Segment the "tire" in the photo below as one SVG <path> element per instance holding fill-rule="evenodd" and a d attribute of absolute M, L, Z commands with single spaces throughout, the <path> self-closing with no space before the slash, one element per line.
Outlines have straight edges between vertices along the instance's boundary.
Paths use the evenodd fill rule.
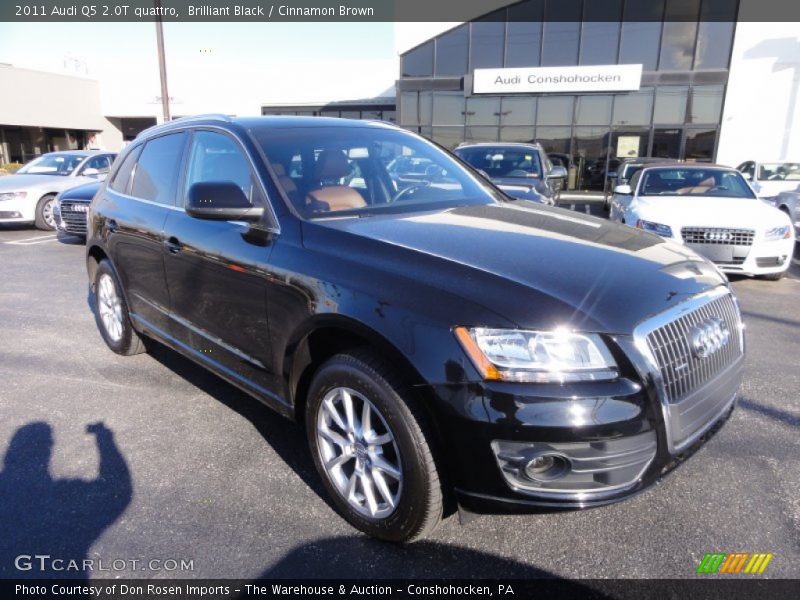
<path fill-rule="evenodd" d="M 37 204 L 35 212 L 35 227 L 38 229 L 47 231 L 56 229 L 55 218 L 53 212 L 53 208 L 56 196 L 55 194 L 47 194 L 41 198 Z"/>
<path fill-rule="evenodd" d="M 124 356 L 139 354 L 145 352 L 146 348 L 142 339 L 132 327 L 128 309 L 121 286 L 109 261 L 105 259 L 98 265 L 93 286 L 95 305 L 95 319 L 99 330 L 106 344 L 114 352 Z"/>
<path fill-rule="evenodd" d="M 371 536 L 391 542 L 411 542 L 431 533 L 442 519 L 443 509 L 442 487 L 431 447 L 432 438 L 425 413 L 410 390 L 386 364 L 364 350 L 333 356 L 319 368 L 310 383 L 305 418 L 308 440 L 315 466 L 338 512 L 354 527 Z M 362 435 L 361 428 L 366 419 L 365 406 L 368 402 L 370 429 Z M 347 418 L 347 396 L 351 405 L 351 419 Z"/>
<path fill-rule="evenodd" d="M 777 273 L 773 273 L 759 276 L 763 279 L 770 281 L 777 281 L 782 279 L 786 274 L 788 269 Z"/>

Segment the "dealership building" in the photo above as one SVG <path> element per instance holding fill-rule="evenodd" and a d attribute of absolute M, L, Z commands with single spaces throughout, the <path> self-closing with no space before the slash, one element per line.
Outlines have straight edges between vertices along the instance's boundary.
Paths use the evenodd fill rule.
<path fill-rule="evenodd" d="M 447 147 L 470 141 L 540 142 L 548 152 L 568 155 L 575 165 L 573 187 L 581 187 L 589 166 L 632 156 L 650 156 L 695 161 L 713 161 L 734 166 L 745 160 L 800 159 L 800 31 L 797 23 L 765 23 L 741 21 L 743 13 L 757 14 L 757 0 L 528 0 L 507 6 L 469 22 L 458 24 L 401 52 L 399 77 L 397 81 L 398 123 Z"/>

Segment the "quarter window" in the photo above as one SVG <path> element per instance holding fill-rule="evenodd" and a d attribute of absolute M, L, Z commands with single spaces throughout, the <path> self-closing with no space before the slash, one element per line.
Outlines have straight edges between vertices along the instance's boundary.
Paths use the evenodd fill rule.
<path fill-rule="evenodd" d="M 156 138 L 147 142 L 136 167 L 131 195 L 138 198 L 155 202 L 166 205 L 174 205 L 176 180 L 180 165 L 185 137 L 185 133 L 177 133 Z"/>
<path fill-rule="evenodd" d="M 129 153 L 122 164 L 117 171 L 112 182 L 110 184 L 110 188 L 118 193 L 129 194 L 131 175 L 135 164 L 141 152 L 142 146 L 138 146 Z"/>

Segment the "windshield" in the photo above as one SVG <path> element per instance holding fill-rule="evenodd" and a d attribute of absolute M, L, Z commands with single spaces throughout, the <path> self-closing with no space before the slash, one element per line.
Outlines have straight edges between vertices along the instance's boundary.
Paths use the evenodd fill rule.
<path fill-rule="evenodd" d="M 17 173 L 22 174 L 38 174 L 68 176 L 75 170 L 85 157 L 71 154 L 61 154 L 55 153 L 44 155 L 30 162 L 18 170 Z"/>
<path fill-rule="evenodd" d="M 662 168 L 648 170 L 644 173 L 639 191 L 639 196 L 676 195 L 683 195 L 713 197 L 756 198 L 754 194 L 739 172 L 734 170 L 689 168 Z"/>
<path fill-rule="evenodd" d="M 491 178 L 540 178 L 542 171 L 538 151 L 531 148 L 522 148 L 495 146 L 477 146 L 457 149 L 455 153 L 472 166 L 483 171 Z"/>
<path fill-rule="evenodd" d="M 255 128 L 250 132 L 262 149 L 283 192 L 300 215 L 306 218 L 337 216 L 365 216 L 382 212 L 407 212 L 471 204 L 488 204 L 501 199 L 492 189 L 437 146 L 404 131 L 371 127 L 337 127 L 271 128 Z"/>
<path fill-rule="evenodd" d="M 767 181 L 800 181 L 800 163 L 763 163 L 759 166 L 758 175 L 758 180 Z"/>

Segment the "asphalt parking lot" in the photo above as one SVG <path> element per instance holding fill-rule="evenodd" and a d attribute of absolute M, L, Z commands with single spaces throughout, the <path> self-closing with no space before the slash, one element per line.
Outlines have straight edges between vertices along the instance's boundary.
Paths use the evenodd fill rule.
<path fill-rule="evenodd" d="M 127 561 L 123 569 L 93 573 L 92 577 L 446 577 L 691 578 L 705 552 L 769 552 L 775 555 L 763 577 L 800 578 L 800 372 L 800 261 L 795 259 L 789 276 L 780 282 L 740 279 L 734 282 L 747 326 L 748 359 L 741 400 L 728 423 L 692 458 L 649 491 L 623 503 L 587 511 L 517 516 L 483 516 L 463 526 L 455 515 L 444 522 L 431 539 L 404 548 L 374 541 L 352 530 L 324 500 L 301 430 L 219 379 L 165 348 L 126 359 L 109 352 L 98 334 L 88 302 L 82 243 L 29 229 L 0 229 L 0 456 L 6 456 L 0 474 L 0 578 L 42 574 L 16 572 L 13 559 L 21 554 Z M 164 570 L 168 560 L 191 561 L 191 571 Z"/>

